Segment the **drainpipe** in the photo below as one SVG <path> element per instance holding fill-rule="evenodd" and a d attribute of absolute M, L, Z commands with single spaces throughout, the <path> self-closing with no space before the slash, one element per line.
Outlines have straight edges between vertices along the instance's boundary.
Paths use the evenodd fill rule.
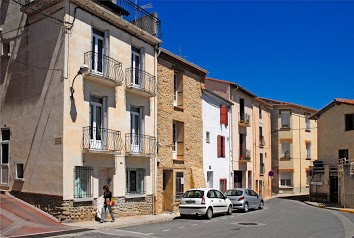
<path fill-rule="evenodd" d="M 299 111 L 299 131 L 298 129 L 299 133 L 299 155 L 300 153 L 299 159 L 300 163 L 299 161 L 300 165 L 300 194 L 302 191 L 302 187 L 301 189 L 302 183 L 302 182 L 301 179 L 302 181 L 301 173 L 302 175 L 301 170 L 302 172 L 301 163 L 301 140 L 300 135 L 301 137 L 301 127 L 300 123 L 301 115 L 301 111 Z"/>
<path fill-rule="evenodd" d="M 256 162 L 255 164 L 256 156 L 256 130 L 257 126 L 255 126 L 255 117 L 253 109 L 254 107 L 254 102 L 256 98 L 253 98 L 252 103 L 252 120 L 251 125 L 253 133 L 253 171 L 252 176 L 253 176 L 251 181 L 252 183 L 252 189 L 254 189 L 254 185 L 256 169 Z M 259 193 L 259 188 L 257 192 Z M 258 184 L 259 186 L 259 181 Z"/>
<path fill-rule="evenodd" d="M 233 123 L 232 116 L 234 112 L 231 109 L 231 114 L 230 131 L 229 133 L 231 134 L 230 141 L 230 147 L 231 155 L 230 153 L 231 159 L 231 168 L 233 176 L 231 179 L 232 182 L 233 180 L 233 184 L 230 185 L 233 185 L 234 183 L 234 167 L 233 165 L 234 161 L 233 156 L 234 158 L 233 143 L 233 130 L 232 132 L 233 125 L 232 127 Z M 230 101 L 233 102 L 232 98 L 232 94 L 233 92 L 238 90 L 239 89 L 238 85 L 237 88 L 232 90 L 230 93 L 229 98 Z M 230 188 L 234 187 L 235 186 L 231 186 Z M 235 106 L 235 104 L 231 106 Z M 238 120 L 237 121 L 238 123 Z"/>

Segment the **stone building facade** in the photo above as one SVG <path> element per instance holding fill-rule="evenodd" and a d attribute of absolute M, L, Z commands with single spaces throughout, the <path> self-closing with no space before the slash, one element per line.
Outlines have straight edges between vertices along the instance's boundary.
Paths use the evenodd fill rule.
<path fill-rule="evenodd" d="M 2 25 L 1 45 L 3 54 L 1 59 L 0 106 L 1 152 L 4 156 L 1 162 L 1 188 L 37 206 L 61 220 L 94 220 L 97 198 L 102 195 L 102 186 L 107 184 L 118 202 L 114 209 L 117 216 L 124 216 L 153 213 L 155 187 L 156 161 L 156 122 L 157 118 L 156 101 L 157 48 L 161 42 L 160 21 L 155 14 L 150 14 L 130 1 L 57 0 L 53 1 L 45 0 L 23 1 L 9 4 L 5 3 L 1 5 Z"/>
<path fill-rule="evenodd" d="M 200 187 L 205 187 L 205 181 L 203 173 L 203 144 L 202 91 L 204 87 L 204 79 L 207 71 L 164 49 L 160 49 L 158 60 L 158 86 L 157 109 L 157 124 L 158 152 L 156 184 L 156 212 L 161 213 L 165 211 L 175 211 L 177 208 L 178 200 L 183 192 L 191 188 Z"/>

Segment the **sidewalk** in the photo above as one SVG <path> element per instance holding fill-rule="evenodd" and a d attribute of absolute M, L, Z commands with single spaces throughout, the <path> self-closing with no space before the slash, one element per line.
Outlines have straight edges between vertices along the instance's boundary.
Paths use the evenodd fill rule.
<path fill-rule="evenodd" d="M 352 208 L 343 208 L 337 204 L 331 203 L 322 203 L 307 201 L 303 202 L 305 203 L 312 206 L 332 210 L 343 212 L 354 213 L 354 209 Z"/>
<path fill-rule="evenodd" d="M 97 221 L 87 221 L 71 223 L 65 223 L 65 225 L 74 227 L 79 228 L 95 229 L 106 228 L 119 228 L 131 226 L 141 225 L 161 222 L 170 221 L 177 217 L 179 217 L 179 214 L 169 213 L 163 213 L 165 214 L 149 215 L 130 216 L 128 217 L 120 217 L 115 219 L 115 222 L 110 222 L 112 221 L 108 220 L 104 223 L 101 223 Z"/>

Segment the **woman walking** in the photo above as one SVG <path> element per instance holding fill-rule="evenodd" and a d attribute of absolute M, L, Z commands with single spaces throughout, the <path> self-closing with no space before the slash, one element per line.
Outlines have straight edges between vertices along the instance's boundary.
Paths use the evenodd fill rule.
<path fill-rule="evenodd" d="M 101 223 L 102 223 L 106 222 L 104 220 L 106 213 L 107 207 L 113 222 L 115 221 L 112 210 L 111 206 L 113 205 L 112 198 L 112 194 L 107 185 L 104 185 L 103 188 L 104 194 L 103 192 L 104 201 L 104 205 L 102 209 L 101 219 Z"/>

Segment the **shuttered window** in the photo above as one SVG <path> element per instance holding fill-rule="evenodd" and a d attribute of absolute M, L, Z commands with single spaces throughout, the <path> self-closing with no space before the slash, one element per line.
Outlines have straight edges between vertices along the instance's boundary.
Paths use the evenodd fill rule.
<path fill-rule="evenodd" d="M 224 136 L 220 136 L 219 134 L 217 141 L 218 142 L 217 144 L 218 158 L 223 157 L 221 158 L 225 158 L 225 138 Z"/>
<path fill-rule="evenodd" d="M 228 126 L 228 110 L 226 106 L 225 105 L 221 105 L 220 108 L 220 124 L 225 124 L 223 125 Z"/>

